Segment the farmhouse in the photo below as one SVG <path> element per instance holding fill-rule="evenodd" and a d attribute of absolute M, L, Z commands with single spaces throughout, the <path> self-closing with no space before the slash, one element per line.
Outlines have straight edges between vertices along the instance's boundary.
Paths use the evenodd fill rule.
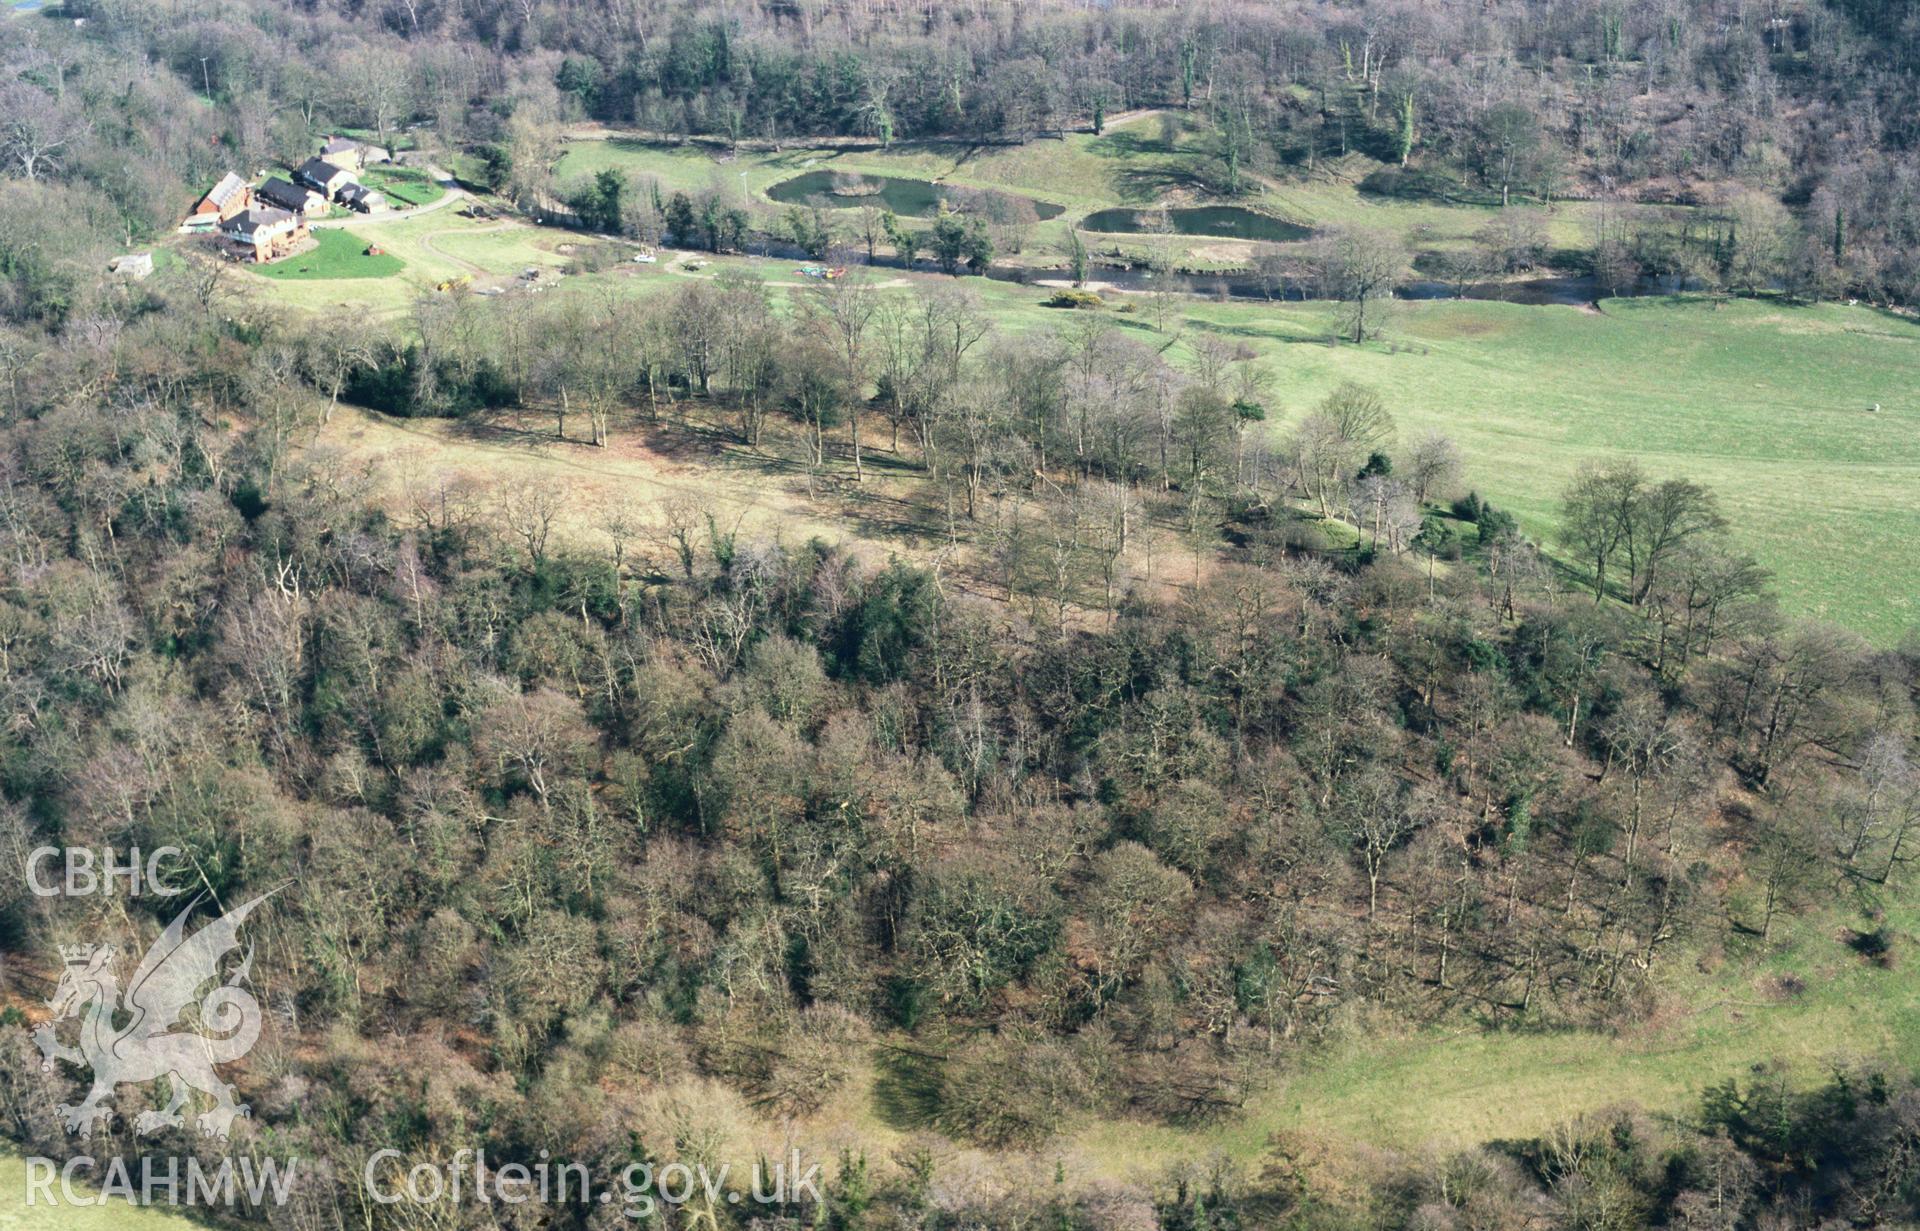
<path fill-rule="evenodd" d="M 372 164 L 390 161 L 392 157 L 387 149 L 343 136 L 329 136 L 323 140 L 319 155 L 321 160 L 350 171 L 359 171 Z"/>
<path fill-rule="evenodd" d="M 324 213 L 327 207 L 326 198 L 319 193 L 281 178 L 269 178 L 257 189 L 255 194 L 259 200 L 270 206 L 308 217 L 312 217 Z"/>
<path fill-rule="evenodd" d="M 295 247 L 309 235 L 304 216 L 286 210 L 273 208 L 254 208 L 221 223 L 220 234 L 230 253 L 259 264 L 289 255 Z"/>
<path fill-rule="evenodd" d="M 190 232 L 212 230 L 221 223 L 250 207 L 252 203 L 252 192 L 247 183 L 230 171 L 195 205 L 183 223 L 180 230 Z"/>
<path fill-rule="evenodd" d="M 355 172 L 318 158 L 312 158 L 294 171 L 294 179 L 311 187 L 329 199 L 335 198 L 346 185 L 358 183 Z"/>

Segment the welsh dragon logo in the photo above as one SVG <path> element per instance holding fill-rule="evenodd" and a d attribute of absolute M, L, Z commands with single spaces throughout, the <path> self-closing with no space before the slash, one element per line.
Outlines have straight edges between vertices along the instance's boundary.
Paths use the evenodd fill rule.
<path fill-rule="evenodd" d="M 211 1097 L 215 1106 L 194 1116 L 201 1135 L 227 1139 L 234 1119 L 249 1112 L 214 1067 L 244 1057 L 258 1040 L 263 1014 L 254 996 L 240 985 L 251 971 L 251 947 L 232 974 L 198 1000 L 198 1028 L 178 1028 L 205 984 L 219 979 L 223 957 L 240 946 L 240 927 L 271 892 L 218 917 L 188 936 L 185 921 L 202 899 L 198 897 L 177 916 L 139 962 L 123 994 L 115 966 L 116 948 L 91 944 L 60 947 L 65 969 L 49 1005 L 54 1017 L 33 1035 L 49 1071 L 57 1059 L 92 1069 L 93 1086 L 81 1105 L 58 1107 L 68 1132 L 85 1134 L 108 1122 L 113 1112 L 106 1100 L 121 1084 L 170 1079 L 172 1096 L 164 1110 L 147 1110 L 134 1119 L 136 1136 L 182 1126 L 193 1090 Z M 77 1047 L 60 1043 L 55 1028 L 67 1019 L 79 1019 Z"/>

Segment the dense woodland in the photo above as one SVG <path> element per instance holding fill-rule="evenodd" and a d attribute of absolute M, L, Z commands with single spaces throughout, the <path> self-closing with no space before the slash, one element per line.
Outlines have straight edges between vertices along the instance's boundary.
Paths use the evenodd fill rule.
<path fill-rule="evenodd" d="M 421 119 L 449 146 L 497 146 L 508 173 L 571 118 L 717 135 L 1027 138 L 1143 103 L 1191 107 L 1276 171 L 1415 131 L 1410 160 L 1484 191 L 1676 199 L 1736 183 L 1892 299 L 1915 285 L 1914 10 L 1900 5 L 955 6 L 431 4 L 164 7 L 106 2 L 77 34 L 8 40 L 0 116 L 0 852 L 10 868 L 37 844 L 184 850 L 182 872 L 227 903 L 285 884 L 251 965 L 273 1025 L 238 1079 L 254 1110 L 244 1149 L 320 1161 L 295 1204 L 240 1217 L 295 1229 L 464 1226 L 366 1200 L 354 1177 L 373 1151 L 585 1159 L 603 1176 L 636 1159 L 719 1159 L 771 1124 L 803 1136 L 882 1086 L 908 1144 L 882 1158 L 847 1144 L 824 1209 L 750 1210 L 768 1226 L 1011 1228 L 1866 1226 L 1920 1219 L 1920 1091 L 1866 1060 L 1831 1073 L 1732 1072 L 1677 1120 L 1622 1109 L 1537 1140 L 1352 1160 L 1353 1184 L 1322 1188 L 1284 1142 L 1259 1167 L 1191 1157 L 1123 1185 L 1047 1148 L 1092 1118 L 1200 1128 L 1240 1116 L 1331 1040 L 1377 1028 L 1630 1028 L 1687 978 L 1819 910 L 1911 892 L 1920 845 L 1920 642 L 1888 648 L 1777 612 L 1758 564 L 1733 549 L 1715 495 L 1681 476 L 1592 467 L 1563 494 L 1559 538 L 1540 545 L 1461 485 L 1450 442 L 1400 433 L 1379 393 L 1344 385 L 1277 432 L 1275 376 L 1231 344 L 1198 338 L 1183 359 L 1094 313 L 1002 336 L 959 283 L 909 299 L 852 279 L 783 297 L 737 274 L 654 298 L 427 299 L 403 322 L 290 322 L 190 261 L 136 284 L 105 285 L 94 258 L 167 226 L 219 168 L 297 149 L 341 119 L 382 133 Z M 958 556 L 952 566 L 743 534 L 715 504 L 580 499 L 535 481 L 480 485 L 424 468 L 379 477 L 308 441 L 342 400 L 409 416 L 500 415 L 586 446 L 633 425 L 784 451 L 811 478 L 859 481 L 876 452 L 923 480 Z M 56 945 L 110 927 L 155 932 L 167 904 L 120 898 L 47 902 L 0 876 L 3 1128 L 31 1149 L 73 1152 L 56 1116 L 78 1076 L 42 1072 L 19 1012 L 46 999 Z M 1153 534 L 1182 544 L 1166 585 L 1133 587 L 1127 562 Z M 612 1227 L 605 1210 L 521 1211 L 525 1226 Z M 1855 934 L 1862 962 L 1885 957 L 1891 936 Z M 134 1150 L 122 1115 L 94 1150 Z"/>
<path fill-rule="evenodd" d="M 1092 1116 L 1201 1126 L 1241 1113 L 1316 1046 L 1370 1022 L 1607 1028 L 1637 1021 L 1693 962 L 1836 898 L 1867 903 L 1908 887 L 1920 851 L 1919 647 L 1877 650 L 1833 628 L 1783 621 L 1711 496 L 1683 479 L 1591 469 L 1567 493 L 1558 550 L 1591 563 L 1591 590 L 1570 588 L 1508 517 L 1457 489 L 1445 440 L 1399 440 L 1390 406 L 1350 385 L 1257 448 L 1234 407 L 1259 392 L 1230 350 L 1176 368 L 1096 317 L 1042 338 L 969 327 L 965 291 L 867 305 L 900 351 L 825 342 L 869 294 L 859 283 L 810 290 L 776 315 L 749 279 L 636 307 L 637 320 L 587 321 L 624 366 L 596 386 L 592 349 L 535 351 L 517 394 L 485 321 L 354 367 L 368 394 L 411 371 L 422 413 L 463 413 L 460 389 L 784 438 L 850 472 L 856 418 L 928 469 L 956 524 L 984 545 L 962 572 L 865 562 L 824 544 L 747 541 L 716 508 L 609 502 L 588 510 L 537 484 L 476 485 L 439 472 L 406 475 L 398 505 L 374 501 L 373 477 L 325 449 L 294 446 L 328 412 L 341 370 L 331 334 L 231 318 L 156 275 L 111 330 L 62 338 L 22 365 L 6 390 L 4 843 L 185 850 L 191 875 L 226 901 L 291 881 L 253 965 L 275 1032 L 248 1063 L 259 1150 L 332 1160 L 341 1190 L 273 1216 L 325 1227 L 352 1207 L 355 1160 L 392 1145 L 419 1157 L 546 1150 L 611 1168 L 631 1156 L 694 1158 L 860 1091 L 880 1058 L 913 1094 L 914 1150 L 842 1168 L 840 1225 L 1022 1226 L 1051 1207 L 1062 1226 L 1232 1225 L 1225 1210 L 1436 1226 L 1632 1225 L 1648 1212 L 1707 1205 L 1729 1226 L 1769 1204 L 1857 1218 L 1861 1209 L 1909 1208 L 1914 1101 L 1898 1077 L 1853 1073 L 1819 1098 L 1751 1074 L 1702 1104 L 1704 1137 L 1629 1118 L 1574 1126 L 1576 1138 L 1439 1161 L 1381 1159 L 1365 1209 L 1331 1203 L 1283 1172 L 1025 1187 L 941 1170 L 960 1145 L 1044 1159 L 1044 1144 Z M 6 879 L 7 968 L 15 996 L 45 995 L 35 958 L 105 922 L 157 926 L 164 902 L 103 898 L 52 905 Z M 1187 527 L 1198 577 L 1176 599 L 1117 593 L 1109 569 L 1130 526 Z M 24 1030 L 7 1035 L 9 1130 L 59 1149 L 64 1074 L 41 1080 Z M 765 337 L 755 362 L 699 345 L 712 296 Z M 1603 1224 L 1572 1212 L 1610 1185 L 1609 1206 L 1636 1212 Z M 1030 486 L 1046 516 L 995 522 Z"/>

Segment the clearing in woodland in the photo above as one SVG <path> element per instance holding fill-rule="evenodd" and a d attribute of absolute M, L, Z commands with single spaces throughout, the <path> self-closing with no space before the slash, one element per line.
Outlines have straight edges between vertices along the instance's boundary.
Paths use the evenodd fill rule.
<path fill-rule="evenodd" d="M 1116 328 L 1180 358 L 1205 334 L 1243 342 L 1275 374 L 1268 420 L 1254 430 L 1283 435 L 1338 382 L 1357 380 L 1380 389 L 1404 437 L 1432 427 L 1454 438 L 1465 456 L 1465 484 L 1518 515 L 1529 533 L 1551 539 L 1561 493 L 1582 463 L 1634 459 L 1654 478 L 1687 476 L 1717 491 L 1738 542 L 1774 571 L 1787 609 L 1848 626 L 1886 643 L 1920 622 L 1920 558 L 1910 549 L 1920 529 L 1920 323 L 1863 307 L 1787 305 L 1773 300 L 1634 299 L 1605 301 L 1597 311 L 1473 301 L 1396 303 L 1384 343 L 1333 344 L 1330 304 L 1213 303 L 1183 296 L 1160 332 L 1138 313 L 1110 315 Z M 730 268 L 748 269 L 774 284 L 776 296 L 800 293 L 789 263 L 722 257 L 694 270 L 682 261 L 563 279 L 554 294 L 583 294 L 605 283 L 623 294 L 653 297 Z M 1041 306 L 1044 291 L 969 278 L 998 329 L 1011 333 L 1065 324 L 1070 314 Z M 500 265 L 522 259 L 552 232 L 464 228 L 433 241 Z M 494 447 L 489 474 L 554 466 L 555 449 L 584 468 L 606 464 L 584 443 L 527 452 L 504 440 Z M 947 279 L 888 274 L 889 294 L 911 294 Z M 912 493 L 917 471 L 905 466 L 881 482 L 893 497 Z M 940 517 L 915 522 L 915 532 L 939 540 Z M 692 448 L 684 475 L 698 475 L 701 449 Z M 400 251 L 421 241 L 402 232 Z M 298 283 L 302 290 L 348 284 Z"/>

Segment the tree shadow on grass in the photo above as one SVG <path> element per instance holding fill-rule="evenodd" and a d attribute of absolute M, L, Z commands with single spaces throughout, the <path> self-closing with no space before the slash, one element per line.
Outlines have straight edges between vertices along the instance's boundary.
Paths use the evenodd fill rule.
<path fill-rule="evenodd" d="M 941 1062 L 933 1057 L 883 1046 L 876 1051 L 876 1077 L 872 1088 L 875 1111 L 883 1122 L 895 1131 L 910 1132 L 933 1127 L 940 1108 Z"/>
<path fill-rule="evenodd" d="M 1280 333 L 1259 324 L 1237 324 L 1214 322 L 1205 322 L 1195 326 L 1203 331 L 1226 336 L 1250 338 L 1281 345 L 1311 345 L 1338 349 L 1353 345 L 1333 330 L 1317 334 L 1295 333 Z M 1377 350 L 1370 342 L 1364 349 Z M 1302 301 L 1293 301 L 1294 307 Z"/>
<path fill-rule="evenodd" d="M 441 421 L 447 423 L 446 433 L 449 438 L 465 442 L 488 445 L 522 445 L 538 450 L 587 442 L 561 439 L 554 435 L 555 415 L 545 407 L 475 411 Z M 584 419 L 584 414 L 571 417 L 576 421 Z"/>
<path fill-rule="evenodd" d="M 1195 152 L 1183 152 L 1169 142 L 1132 131 L 1113 131 L 1093 142 L 1091 149 L 1094 155 L 1117 163 L 1111 179 L 1113 191 L 1121 201 L 1131 204 L 1155 201 L 1174 189 L 1186 189 L 1212 195 L 1215 187 L 1204 172 L 1204 159 Z"/>
<path fill-rule="evenodd" d="M 1097 156 L 1119 160 L 1138 158 L 1150 155 L 1164 155 L 1176 153 L 1175 147 L 1160 139 L 1157 134 L 1151 137 L 1143 133 L 1129 129 L 1108 132 L 1092 143 L 1090 148 Z"/>
<path fill-rule="evenodd" d="M 1848 329 L 1849 332 L 1910 343 L 1920 341 L 1920 332 L 1916 332 L 1914 318 L 1890 306 L 1877 304 L 1855 304 L 1851 306 L 1863 306 L 1870 312 L 1892 324 L 1897 324 L 1904 327 L 1902 331 L 1880 330 Z"/>
<path fill-rule="evenodd" d="M 677 142 L 652 140 L 628 136 L 609 136 L 604 139 L 608 149 L 629 154 L 649 154 L 686 152 L 711 158 L 713 152 L 711 148 L 692 142 Z"/>
<path fill-rule="evenodd" d="M 1172 190 L 1187 189 L 1197 193 L 1212 195 L 1215 190 L 1213 183 L 1197 166 L 1150 165 L 1120 168 L 1112 178 L 1117 197 L 1130 204 L 1156 201 Z"/>

